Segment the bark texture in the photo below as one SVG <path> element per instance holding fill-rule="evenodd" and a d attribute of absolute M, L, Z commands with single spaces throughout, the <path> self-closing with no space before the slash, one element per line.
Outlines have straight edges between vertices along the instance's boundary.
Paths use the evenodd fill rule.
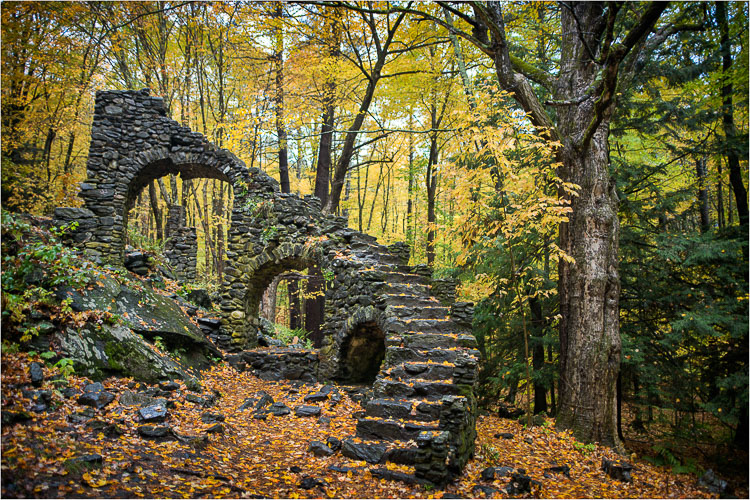
<path fill-rule="evenodd" d="M 568 223 L 560 225 L 561 246 L 576 262 L 561 261 L 559 286 L 561 315 L 560 326 L 560 372 L 557 426 L 572 429 L 578 439 L 621 448 L 616 425 L 616 385 L 621 357 L 621 341 L 619 331 L 619 284 L 618 261 L 619 222 L 617 217 L 618 199 L 610 176 L 608 140 L 609 125 L 614 106 L 611 96 L 602 95 L 596 100 L 593 95 L 576 106 L 565 106 L 558 111 L 558 133 L 564 140 L 560 153 L 562 179 L 579 185 L 579 196 L 569 196 L 572 210 Z M 601 71 L 605 76 L 611 68 L 600 68 L 592 59 L 591 47 L 597 47 L 604 30 L 604 5 L 596 3 L 577 3 L 561 10 L 562 37 L 561 75 L 567 76 L 558 81 L 557 98 L 573 100 L 585 95 Z M 609 105 L 601 108 L 601 102 L 609 98 Z"/>

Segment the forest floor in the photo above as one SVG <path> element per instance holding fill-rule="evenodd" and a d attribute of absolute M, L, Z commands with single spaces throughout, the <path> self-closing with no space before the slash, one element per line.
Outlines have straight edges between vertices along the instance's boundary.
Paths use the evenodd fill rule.
<path fill-rule="evenodd" d="M 631 483 L 614 480 L 601 470 L 602 459 L 619 459 L 610 449 L 577 443 L 567 432 L 556 432 L 552 418 L 542 426 L 525 429 L 516 421 L 480 415 L 475 455 L 459 478 L 442 490 L 426 486 L 379 479 L 371 474 L 368 463 L 349 460 L 339 452 L 327 457 L 315 457 L 308 449 L 310 441 L 350 437 L 356 432 L 353 414 L 362 408 L 346 395 L 335 406 L 330 400 L 319 404 L 324 418 L 269 415 L 266 420 L 251 419 L 252 411 L 240 409 L 244 401 L 262 391 L 293 409 L 302 403 L 305 395 L 317 391 L 322 386 L 263 381 L 248 373 L 240 373 L 222 364 L 203 374 L 203 393 L 217 395 L 211 408 L 187 400 L 191 393 L 183 386 L 171 388 L 167 421 L 158 425 L 170 427 L 170 433 L 160 438 L 143 438 L 138 431 L 138 407 L 123 405 L 120 399 L 127 391 L 140 391 L 150 388 L 127 379 L 109 378 L 102 384 L 116 399 L 98 411 L 78 404 L 76 396 L 90 380 L 70 374 L 66 390 L 51 384 L 57 368 L 44 367 L 45 382 L 39 389 L 52 392 L 48 411 L 37 413 L 30 411 L 35 402 L 29 398 L 31 358 L 25 353 L 2 353 L 2 497 L 84 498 L 185 497 L 282 498 L 460 498 L 508 497 L 502 490 L 510 480 L 507 476 L 484 481 L 481 476 L 486 467 L 522 469 L 534 480 L 531 491 L 518 496 L 557 498 L 605 497 L 610 498 L 708 498 L 717 496 L 698 486 L 696 475 L 673 473 L 635 458 Z M 409 473 L 410 467 L 387 465 L 390 470 Z M 743 489 L 733 491 L 740 498 L 747 497 L 747 482 Z"/>

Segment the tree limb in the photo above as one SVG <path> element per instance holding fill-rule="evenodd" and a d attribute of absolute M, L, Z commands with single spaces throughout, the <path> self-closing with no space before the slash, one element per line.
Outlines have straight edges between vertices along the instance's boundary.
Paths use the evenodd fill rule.
<path fill-rule="evenodd" d="M 638 22 L 630 31 L 621 44 L 614 45 L 607 55 L 602 80 L 595 94 L 599 96 L 594 105 L 593 116 L 587 127 L 580 143 L 581 150 L 585 150 L 605 116 L 605 112 L 614 100 L 618 80 L 619 66 L 621 62 L 634 46 L 643 40 L 653 28 L 655 24 L 668 4 L 664 2 L 651 2 Z"/>
<path fill-rule="evenodd" d="M 510 59 L 513 69 L 519 73 L 523 74 L 527 78 L 536 83 L 542 86 L 549 91 L 554 91 L 555 79 L 548 73 L 539 69 L 516 56 L 509 54 Z"/>

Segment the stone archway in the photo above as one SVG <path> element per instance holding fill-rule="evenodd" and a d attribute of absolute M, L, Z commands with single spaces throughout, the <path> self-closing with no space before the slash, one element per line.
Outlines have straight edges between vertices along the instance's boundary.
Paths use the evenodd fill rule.
<path fill-rule="evenodd" d="M 322 254 L 311 247 L 300 244 L 288 244 L 275 245 L 271 243 L 266 245 L 265 250 L 254 256 L 244 255 L 236 262 L 226 269 L 226 279 L 224 285 L 232 310 L 225 314 L 224 328 L 230 332 L 233 345 L 224 347 L 230 350 L 236 350 L 237 346 L 255 345 L 256 334 L 260 326 L 260 304 L 263 294 L 275 277 L 288 271 L 308 268 L 314 265 L 328 267 L 325 259 Z"/>
<path fill-rule="evenodd" d="M 273 193 L 278 191 L 278 183 L 257 169 L 249 169 L 230 152 L 216 147 L 199 134 L 166 117 L 166 110 L 161 98 L 151 97 L 148 88 L 140 91 L 105 91 L 97 93 L 87 165 L 87 180 L 81 184 L 80 196 L 84 201 L 84 209 L 68 211 L 69 219 L 78 221 L 81 228 L 76 238 L 93 260 L 121 266 L 128 210 L 140 190 L 151 181 L 168 174 L 179 174 L 185 179 L 200 178 L 212 178 L 229 182 L 234 192 L 234 209 L 247 203 L 249 193 Z"/>
<path fill-rule="evenodd" d="M 385 357 L 385 345 L 386 335 L 374 320 L 358 324 L 345 339 L 341 345 L 338 381 L 343 383 L 372 385 L 380 371 Z"/>

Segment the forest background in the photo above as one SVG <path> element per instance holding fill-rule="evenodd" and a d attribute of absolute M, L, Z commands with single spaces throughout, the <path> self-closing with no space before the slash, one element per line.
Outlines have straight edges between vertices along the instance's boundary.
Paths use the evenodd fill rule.
<path fill-rule="evenodd" d="M 458 279 L 460 298 L 476 302 L 475 330 L 483 357 L 478 396 L 485 406 L 522 401 L 536 412 L 558 413 L 560 362 L 559 322 L 563 316 L 557 291 L 560 267 L 571 260 L 560 240 L 559 225 L 567 222 L 578 187 L 559 176 L 558 145 L 499 83 L 497 62 L 464 34 L 476 34 L 479 10 L 435 3 L 302 4 L 271 2 L 98 2 L 78 3 L 2 2 L 2 205 L 9 211 L 50 214 L 56 206 L 79 206 L 78 183 L 83 182 L 96 90 L 149 88 L 164 101 L 171 117 L 280 181 L 283 192 L 319 195 L 328 211 L 348 216 L 350 227 L 375 235 L 383 243 L 405 241 L 411 245 L 411 264 L 428 264 L 435 277 Z M 610 183 L 618 199 L 621 364 L 617 387 L 628 445 L 642 440 L 654 460 L 689 469 L 696 449 L 721 461 L 728 446 L 747 450 L 748 267 L 747 232 L 748 43 L 747 3 L 675 3 L 664 10 L 634 59 L 624 61 L 607 139 Z M 198 234 L 200 287 L 216 287 L 220 283 L 233 193 L 229 184 L 206 179 L 188 181 L 172 176 L 151 183 L 140 195 L 130 219 L 130 244 L 159 251 L 168 204 L 182 204 Z M 557 74 L 562 66 L 560 17 L 571 7 L 566 3 L 529 2 L 503 5 L 505 39 L 512 58 L 551 117 L 559 119 L 574 102 L 555 101 L 541 71 Z M 276 280 L 271 319 L 290 329 L 305 328 L 305 302 L 316 303 L 315 270 Z M 612 32 L 622 39 L 648 11 L 646 4 L 627 3 L 611 9 Z"/>

